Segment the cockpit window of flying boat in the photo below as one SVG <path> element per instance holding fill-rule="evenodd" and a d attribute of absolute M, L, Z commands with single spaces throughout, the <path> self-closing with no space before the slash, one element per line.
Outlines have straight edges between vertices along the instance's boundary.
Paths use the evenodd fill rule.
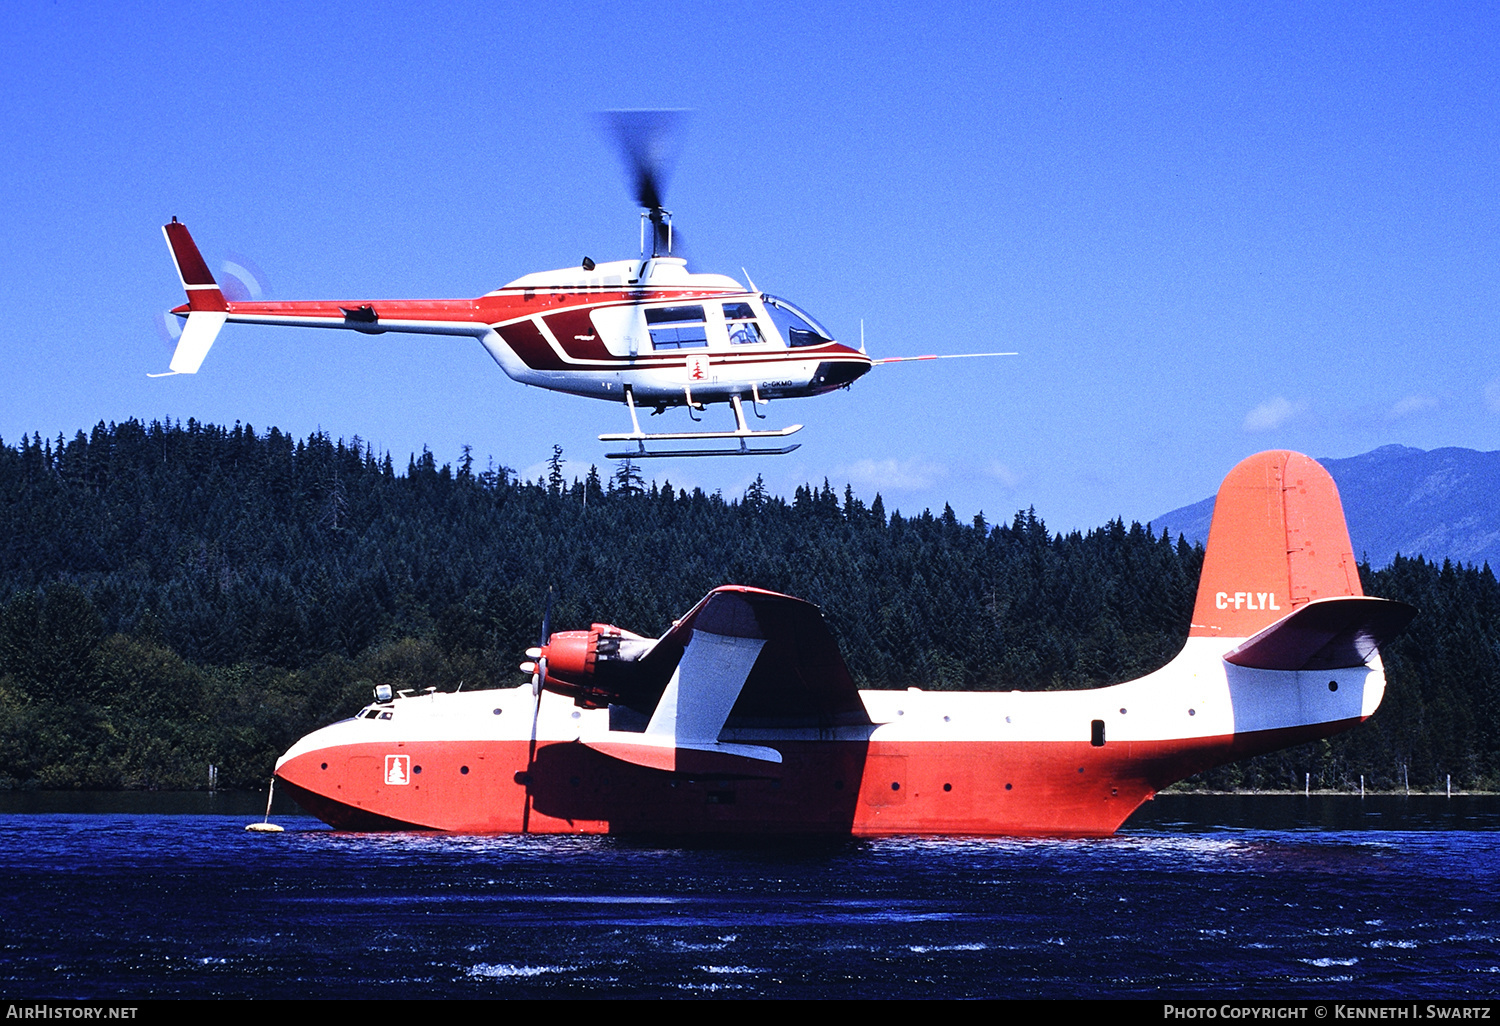
<path fill-rule="evenodd" d="M 765 294 L 764 299 L 768 313 L 788 345 L 795 348 L 823 344 L 834 341 L 831 334 L 807 314 L 784 300 Z"/>
<path fill-rule="evenodd" d="M 654 350 L 663 350 L 704 347 L 708 345 L 704 308 L 700 305 L 686 305 L 645 310 L 645 315 Z"/>
<path fill-rule="evenodd" d="M 750 304 L 741 302 L 722 303 L 729 341 L 733 345 L 757 344 L 763 342 L 764 338 L 756 321 L 754 311 Z"/>

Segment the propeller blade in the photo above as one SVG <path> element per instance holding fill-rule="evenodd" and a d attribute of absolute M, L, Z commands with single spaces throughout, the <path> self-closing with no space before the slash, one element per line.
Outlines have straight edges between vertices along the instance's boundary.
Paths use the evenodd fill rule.
<path fill-rule="evenodd" d="M 618 110 L 602 112 L 601 117 L 604 125 L 614 137 L 624 159 L 636 199 L 640 206 L 656 213 L 663 209 L 666 181 L 675 160 L 676 142 L 687 113 L 683 110 L 663 109 L 659 110 Z M 660 230 L 659 218 L 652 218 Z"/>
<path fill-rule="evenodd" d="M 553 588 L 549 587 L 541 625 L 539 642 L 535 649 L 537 661 L 533 664 L 532 686 L 534 697 L 534 706 L 527 763 L 524 779 L 527 790 L 525 804 L 523 808 L 522 833 L 527 833 L 529 829 L 529 820 L 532 803 L 531 774 L 534 766 L 537 746 L 537 734 L 542 693 L 547 673 L 546 647 L 549 641 L 550 618 L 555 592 Z M 529 657 L 533 649 L 527 652 Z"/>
<path fill-rule="evenodd" d="M 538 701 L 533 726 L 533 738 L 535 733 L 535 718 L 539 714 L 540 696 L 546 677 L 547 666 L 546 649 L 550 639 L 550 617 L 555 596 L 554 588 L 549 587 L 542 620 L 538 645 L 533 649 L 527 649 L 527 655 L 535 660 L 532 681 L 533 692 Z M 535 656 L 531 655 L 534 650 Z"/>

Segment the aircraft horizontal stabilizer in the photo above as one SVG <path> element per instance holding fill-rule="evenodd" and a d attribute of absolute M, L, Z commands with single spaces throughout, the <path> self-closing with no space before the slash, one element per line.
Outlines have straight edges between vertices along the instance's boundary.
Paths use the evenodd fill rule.
<path fill-rule="evenodd" d="M 1329 670 L 1364 665 L 1380 646 L 1388 642 L 1403 630 L 1418 612 L 1414 607 L 1401 602 L 1369 597 L 1331 597 L 1310 602 L 1251 637 L 1224 656 L 1225 661 L 1249 668 L 1276 670 Z"/>

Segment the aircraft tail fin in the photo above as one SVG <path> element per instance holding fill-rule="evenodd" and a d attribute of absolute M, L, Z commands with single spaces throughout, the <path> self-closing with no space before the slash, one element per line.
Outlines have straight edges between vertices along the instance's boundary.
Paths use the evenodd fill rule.
<path fill-rule="evenodd" d="M 197 373 L 226 318 L 229 306 L 186 227 L 175 218 L 162 228 L 188 300 L 187 319 L 170 364 L 172 373 Z"/>
<path fill-rule="evenodd" d="M 1327 472 L 1312 459 L 1299 453 L 1280 450 L 1259 453 L 1241 462 L 1229 473 L 1218 492 L 1200 579 L 1190 637 L 1249 638 L 1314 600 L 1363 595 L 1337 487 Z"/>

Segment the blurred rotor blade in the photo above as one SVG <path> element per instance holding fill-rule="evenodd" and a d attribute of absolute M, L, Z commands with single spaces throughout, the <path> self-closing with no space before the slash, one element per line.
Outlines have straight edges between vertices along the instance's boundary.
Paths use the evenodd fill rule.
<path fill-rule="evenodd" d="M 626 110 L 605 111 L 600 115 L 602 123 L 614 137 L 624 159 L 638 205 L 648 210 L 657 211 L 663 209 L 665 186 L 675 159 L 681 124 L 685 122 L 688 112 L 680 109 Z"/>
<path fill-rule="evenodd" d="M 220 287 L 226 298 L 232 302 L 259 301 L 269 298 L 271 290 L 265 273 L 247 257 L 230 252 L 222 264 L 219 280 Z"/>

